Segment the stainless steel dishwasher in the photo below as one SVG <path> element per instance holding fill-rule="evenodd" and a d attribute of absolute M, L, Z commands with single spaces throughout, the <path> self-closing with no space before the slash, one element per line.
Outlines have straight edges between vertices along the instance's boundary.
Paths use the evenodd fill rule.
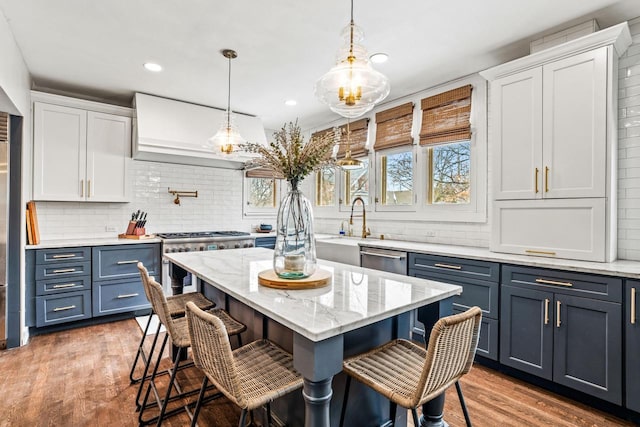
<path fill-rule="evenodd" d="M 406 275 L 407 275 L 408 269 L 407 252 L 385 249 L 374 248 L 362 246 L 360 249 L 360 263 L 361 267 L 368 268 Z"/>

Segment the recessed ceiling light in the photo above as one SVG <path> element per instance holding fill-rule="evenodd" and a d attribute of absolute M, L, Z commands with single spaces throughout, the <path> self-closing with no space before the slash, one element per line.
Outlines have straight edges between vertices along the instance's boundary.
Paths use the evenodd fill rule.
<path fill-rule="evenodd" d="M 148 62 L 150 63 L 146 63 L 143 65 L 146 70 L 154 72 L 158 72 L 162 71 L 162 66 L 158 64 Z"/>
<path fill-rule="evenodd" d="M 371 62 L 376 63 L 383 63 L 387 61 L 388 59 L 388 55 L 384 53 L 374 53 L 376 54 L 372 54 L 370 57 Z"/>
<path fill-rule="evenodd" d="M 297 105 L 297 101 L 292 99 L 290 99 L 285 101 L 285 105 L 289 106 L 293 106 Z"/>

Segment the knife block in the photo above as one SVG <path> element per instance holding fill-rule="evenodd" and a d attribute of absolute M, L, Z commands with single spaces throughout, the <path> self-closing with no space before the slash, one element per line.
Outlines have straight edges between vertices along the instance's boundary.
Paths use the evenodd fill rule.
<path fill-rule="evenodd" d="M 127 229 L 125 233 L 127 235 L 134 235 L 134 231 L 137 221 L 130 221 L 128 225 Z"/>

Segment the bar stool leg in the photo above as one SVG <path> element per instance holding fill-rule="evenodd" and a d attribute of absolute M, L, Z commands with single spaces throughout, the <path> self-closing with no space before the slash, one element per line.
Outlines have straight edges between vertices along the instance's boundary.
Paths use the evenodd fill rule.
<path fill-rule="evenodd" d="M 140 378 L 140 382 L 138 390 L 136 396 L 136 411 L 140 410 L 141 405 L 140 400 L 141 393 L 144 385 L 144 382 L 148 379 L 147 376 L 149 368 L 157 342 L 160 332 L 162 324 L 159 321 L 158 324 L 153 342 L 146 362 L 144 371 L 142 377 Z"/>
<path fill-rule="evenodd" d="M 247 410 L 246 409 L 242 409 L 242 410 L 238 426 L 241 427 L 245 427 L 246 421 Z"/>
<path fill-rule="evenodd" d="M 191 424 L 191 427 L 195 427 L 197 425 L 197 421 L 204 397 L 205 392 L 208 382 L 208 377 L 205 375 L 202 383 L 196 406 L 194 410 L 193 416 Z"/>
<path fill-rule="evenodd" d="M 347 404 L 348 402 L 348 398 L 351 380 L 351 376 L 347 376 L 346 384 L 345 389 L 342 408 L 341 411 L 339 426 L 343 427 Z"/>
<path fill-rule="evenodd" d="M 420 427 L 420 422 L 418 417 L 416 408 L 412 408 L 412 410 L 411 410 L 413 418 L 414 426 L 418 427 L 419 425 Z"/>
<path fill-rule="evenodd" d="M 162 407 L 159 414 L 158 419 L 157 426 L 160 427 L 171 395 L 171 391 L 174 386 L 174 382 L 177 374 L 179 364 L 183 354 L 186 358 L 186 348 L 179 347 L 176 353 L 173 368 L 167 388 L 165 398 L 162 403 Z"/>
<path fill-rule="evenodd" d="M 143 402 L 141 406 L 138 419 L 139 419 L 139 424 L 140 426 L 148 424 L 150 420 L 144 420 L 143 417 L 144 412 L 147 407 L 148 400 L 151 390 L 155 385 L 154 381 L 160 364 L 165 347 L 169 337 L 167 333 L 163 340 L 158 357 L 151 376 L 148 382 L 147 388 Z"/>
<path fill-rule="evenodd" d="M 459 381 L 456 381 L 455 384 L 457 392 L 465 419 L 467 427 L 472 427 L 471 421 L 467 410 L 466 404 L 464 399 Z"/>
<path fill-rule="evenodd" d="M 144 329 L 134 361 L 129 376 L 130 380 L 130 384 L 133 384 L 139 381 L 143 380 L 144 376 L 140 378 L 134 378 L 134 372 L 136 368 L 139 359 L 143 351 L 143 347 L 149 327 L 150 327 L 151 321 L 153 314 L 153 310 L 148 318 L 146 325 Z"/>

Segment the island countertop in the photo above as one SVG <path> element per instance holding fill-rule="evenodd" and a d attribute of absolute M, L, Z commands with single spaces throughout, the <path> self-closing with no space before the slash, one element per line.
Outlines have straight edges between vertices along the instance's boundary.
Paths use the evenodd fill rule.
<path fill-rule="evenodd" d="M 320 341 L 376 322 L 461 293 L 462 287 L 429 280 L 320 260 L 317 267 L 332 273 L 332 282 L 324 287 L 306 290 L 285 290 L 266 287 L 258 284 L 258 273 L 272 268 L 273 251 L 261 248 L 250 248 L 224 251 L 189 252 L 164 254 L 165 259 L 172 262 L 223 292 L 312 341 Z"/>

